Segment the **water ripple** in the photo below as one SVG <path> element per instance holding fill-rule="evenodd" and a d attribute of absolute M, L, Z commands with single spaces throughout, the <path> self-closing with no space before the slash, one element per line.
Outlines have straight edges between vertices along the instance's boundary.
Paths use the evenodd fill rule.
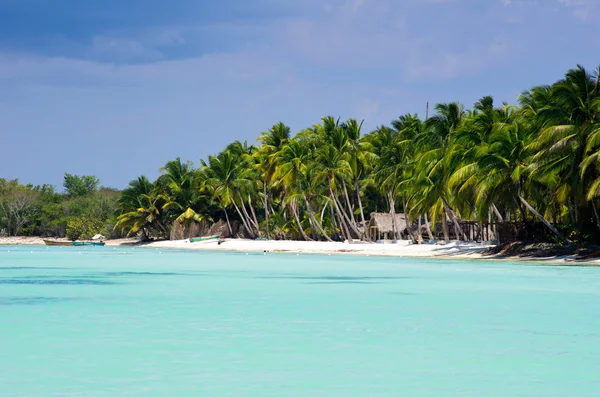
<path fill-rule="evenodd" d="M 24 277 L 22 278 L 8 278 L 0 279 L 0 284 L 9 285 L 114 285 L 118 283 L 104 280 L 100 280 L 82 277 L 72 278 L 55 278 L 33 277 Z"/>
<path fill-rule="evenodd" d="M 57 303 L 71 301 L 76 300 L 76 298 L 65 298 L 51 297 L 36 296 L 32 297 L 14 297 L 4 298 L 0 297 L 0 306 L 21 305 L 33 305 L 40 304 Z"/>

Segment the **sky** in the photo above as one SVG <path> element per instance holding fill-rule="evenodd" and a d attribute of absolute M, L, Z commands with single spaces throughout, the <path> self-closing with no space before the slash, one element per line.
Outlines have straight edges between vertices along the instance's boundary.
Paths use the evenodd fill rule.
<path fill-rule="evenodd" d="M 121 189 L 140 174 L 155 179 L 164 163 L 177 157 L 198 165 L 203 158 L 217 153 L 233 140 L 255 142 L 260 133 L 282 120 L 295 132 L 312 125 L 326 115 L 364 120 L 363 133 L 409 112 L 424 116 L 426 104 L 457 101 L 468 107 L 484 95 L 492 95 L 496 102 L 516 103 L 519 93 L 535 85 L 549 84 L 561 78 L 568 69 L 580 64 L 593 71 L 600 63 L 600 44 L 595 27 L 600 23 L 600 0 L 224 0 L 218 1 L 199 0 L 0 0 L 0 178 L 17 179 L 22 183 L 62 185 L 64 173 L 98 176 L 102 185 Z"/>

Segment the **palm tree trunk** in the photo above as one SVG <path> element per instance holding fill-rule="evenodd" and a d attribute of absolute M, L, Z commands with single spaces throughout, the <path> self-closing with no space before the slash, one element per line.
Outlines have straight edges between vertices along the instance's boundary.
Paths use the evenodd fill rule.
<path fill-rule="evenodd" d="M 532 214 L 536 217 L 543 223 L 560 239 L 564 242 L 568 243 L 572 243 L 572 241 L 562 236 L 562 234 L 551 224 L 539 213 L 520 195 L 518 197 L 519 199 Z"/>
<path fill-rule="evenodd" d="M 254 233 L 254 228 L 255 226 L 250 216 L 245 207 L 245 204 L 242 196 L 240 192 L 238 192 L 238 197 L 240 200 L 240 206 L 239 206 L 245 218 L 248 225 L 248 226 L 252 227 L 252 229 Z"/>
<path fill-rule="evenodd" d="M 390 213 L 392 217 L 392 228 L 393 240 L 396 241 L 397 239 L 397 229 L 395 213 L 395 201 L 390 190 L 387 193 Z"/>
<path fill-rule="evenodd" d="M 311 226 L 311 233 L 312 239 L 317 240 L 318 238 L 317 229 L 315 225 L 311 216 L 310 215 L 309 208 L 307 208 L 307 214 L 309 214 L 308 218 L 310 226 Z M 308 205 L 308 201 L 305 196 L 304 199 L 307 205 Z"/>
<path fill-rule="evenodd" d="M 457 240 L 460 240 L 459 232 L 463 237 L 464 241 L 467 241 L 468 239 L 466 235 L 462 229 L 453 210 L 452 210 L 446 202 L 444 198 L 442 198 L 444 207 L 445 209 L 448 213 L 456 228 L 457 236 Z"/>
<path fill-rule="evenodd" d="M 314 241 L 308 237 L 304 231 L 301 223 L 299 217 L 297 210 L 297 201 L 296 203 L 295 201 L 291 203 L 291 209 L 295 219 L 301 235 L 305 241 Z"/>
<path fill-rule="evenodd" d="M 433 232 L 432 234 L 431 226 L 429 222 L 427 212 L 425 212 L 424 215 L 424 219 L 426 228 L 430 242 L 434 240 Z"/>
<path fill-rule="evenodd" d="M 345 181 L 342 178 L 342 183 L 344 191 L 344 194 L 348 208 L 348 212 L 349 218 L 354 227 L 356 228 L 356 223 L 354 218 L 353 209 L 353 208 L 350 202 L 348 193 Z M 360 235 L 359 233 L 359 237 L 360 239 Z"/>
<path fill-rule="evenodd" d="M 361 220 L 363 227 L 364 234 L 366 238 L 367 241 L 371 241 L 371 240 L 368 228 L 365 219 L 362 203 L 362 201 L 360 197 L 360 191 L 358 178 L 355 178 L 355 188 L 358 202 L 360 211 Z"/>
<path fill-rule="evenodd" d="M 254 222 L 247 210 L 244 202 L 242 197 L 240 195 L 241 204 L 241 208 L 246 218 L 249 225 L 249 226 L 253 227 L 254 234 L 258 236 L 260 233 L 258 226 L 258 224 Z"/>
<path fill-rule="evenodd" d="M 227 224 L 230 235 L 230 237 L 233 237 L 233 234 L 232 229 L 228 215 L 226 210 L 224 206 L 223 210 L 225 214 Z"/>
<path fill-rule="evenodd" d="M 407 208 L 406 200 L 404 197 L 403 199 L 404 213 L 407 230 L 413 242 L 416 242 L 417 238 L 413 233 L 412 227 L 410 219 L 408 212 L 409 212 Z M 420 216 L 419 219 L 420 221 Z"/>
<path fill-rule="evenodd" d="M 345 222 L 344 221 L 343 216 L 339 207 L 338 206 L 337 198 L 336 198 L 330 185 L 330 196 L 333 202 L 333 206 L 339 218 L 342 231 L 348 241 L 352 240 L 351 236 Z"/>
<path fill-rule="evenodd" d="M 334 240 L 345 239 L 345 236 L 343 231 L 340 226 L 339 228 L 342 234 L 342 238 L 340 238 L 340 236 L 338 232 L 338 228 L 339 222 L 336 217 L 333 206 L 329 206 L 330 209 L 330 216 L 332 224 L 333 230 L 333 236 Z M 324 219 L 324 210 L 328 207 L 326 204 L 321 215 L 321 219 Z"/>
<path fill-rule="evenodd" d="M 266 234 L 266 239 L 268 240 L 270 239 L 269 230 L 269 219 L 268 200 L 267 189 L 266 185 L 266 181 L 263 181 L 264 208 L 265 214 Z"/>
<path fill-rule="evenodd" d="M 255 210 L 252 204 L 251 196 L 249 193 L 248 198 L 249 206 L 251 211 L 254 223 L 255 224 L 258 235 L 260 236 L 261 234 L 259 227 L 259 225 L 256 214 Z"/>
<path fill-rule="evenodd" d="M 334 230 L 336 230 L 334 234 L 334 238 L 339 238 L 339 235 L 337 234 L 337 226 L 338 224 L 342 235 L 342 240 L 349 240 L 348 231 L 344 224 L 343 219 L 340 218 L 334 210 L 334 208 L 332 205 L 331 209 L 331 213 L 332 221 L 334 225 Z"/>
<path fill-rule="evenodd" d="M 248 224 L 246 219 L 245 219 L 244 215 L 240 210 L 235 201 L 236 200 L 232 200 L 233 205 L 241 219 L 244 226 L 248 232 L 252 237 L 256 237 L 253 230 L 252 230 Z"/>
<path fill-rule="evenodd" d="M 593 198 L 592 201 L 591 199 L 594 214 L 596 221 L 597 226 L 600 230 L 600 219 L 595 201 Z"/>
<path fill-rule="evenodd" d="M 303 196 L 307 207 L 307 209 L 309 216 L 313 221 L 315 225 L 319 231 L 327 241 L 333 242 L 333 240 L 328 236 L 319 222 L 315 218 L 307 198 L 306 196 Z"/>
<path fill-rule="evenodd" d="M 449 234 L 447 220 L 447 216 L 448 216 L 445 210 L 445 208 L 442 212 L 442 227 L 444 238 L 445 241 L 449 241 Z"/>
<path fill-rule="evenodd" d="M 496 215 L 498 219 L 499 222 L 504 222 L 504 220 L 501 214 L 493 202 L 491 205 L 492 209 Z"/>
<path fill-rule="evenodd" d="M 340 215 L 344 217 L 348 225 L 355 233 L 358 237 L 359 239 L 361 235 L 361 234 L 354 223 L 349 219 L 345 213 L 340 211 Z M 338 204 L 339 205 L 341 205 L 335 196 L 334 197 L 334 198 Z M 351 240 L 350 232 L 349 235 L 349 236 Z"/>

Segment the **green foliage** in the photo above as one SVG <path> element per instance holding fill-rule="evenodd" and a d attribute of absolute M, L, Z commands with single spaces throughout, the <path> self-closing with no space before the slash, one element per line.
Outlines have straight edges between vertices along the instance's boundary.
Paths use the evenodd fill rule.
<path fill-rule="evenodd" d="M 85 216 L 81 217 L 74 217 L 67 220 L 66 229 L 66 237 L 72 240 L 85 239 L 91 239 L 95 235 L 104 231 L 104 222 L 97 218 Z"/>
<path fill-rule="evenodd" d="M 538 222 L 561 243 L 589 241 L 600 237 L 599 201 L 600 189 L 600 78 L 597 69 L 591 72 L 577 65 L 552 85 L 534 87 L 520 95 L 519 106 L 496 105 L 492 97 L 484 96 L 469 109 L 456 102 L 436 104 L 434 113 L 425 120 L 407 113 L 363 136 L 362 122 L 354 119 L 342 120 L 329 116 L 292 136 L 290 128 L 281 121 L 260 134 L 257 147 L 237 140 L 203 161 L 198 169 L 178 158 L 167 162 L 160 170 L 161 174 L 154 183 L 141 175 L 122 192 L 100 187 L 96 177 L 65 174 L 65 194 L 57 194 L 51 186 L 24 186 L 15 181 L 0 180 L 0 230 L 10 234 L 18 233 L 89 236 L 94 231 L 113 236 L 134 235 L 168 237 L 174 224 L 223 219 L 235 234 L 241 225 L 247 237 L 322 239 L 373 239 L 365 225 L 371 212 L 403 213 L 410 219 L 408 228 L 392 233 L 415 236 L 412 228 L 417 221 L 427 218 L 435 238 L 468 238 L 461 230 L 460 220 L 476 223 L 514 221 L 524 224 Z"/>
<path fill-rule="evenodd" d="M 30 235 L 64 237 L 67 233 L 68 223 L 71 235 L 89 234 L 82 225 L 92 224 L 91 228 L 106 232 L 107 228 L 113 229 L 116 219 L 117 202 L 121 196 L 121 191 L 104 187 L 98 188 L 98 179 L 94 177 L 80 177 L 68 175 L 67 180 L 77 182 L 73 184 L 66 184 L 73 188 L 63 194 L 57 193 L 54 187 L 50 185 L 22 185 L 16 180 L 8 181 L 0 178 L 0 233 L 7 235 Z M 119 237 L 119 233 L 104 234 Z M 77 183 L 85 188 L 81 189 L 76 187 Z M 79 189 L 79 194 L 72 193 Z M 98 223 L 103 226 L 97 228 Z"/>
<path fill-rule="evenodd" d="M 94 176 L 81 176 L 65 173 L 64 178 L 63 187 L 65 188 L 66 192 L 69 197 L 79 197 L 88 196 L 95 192 L 98 187 L 100 180 Z"/>

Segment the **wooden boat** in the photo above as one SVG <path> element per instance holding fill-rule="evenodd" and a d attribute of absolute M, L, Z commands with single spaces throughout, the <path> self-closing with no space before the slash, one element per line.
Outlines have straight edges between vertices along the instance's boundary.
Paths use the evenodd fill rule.
<path fill-rule="evenodd" d="M 220 237 L 220 234 L 215 234 L 217 235 L 206 236 L 190 238 L 190 242 L 197 242 L 210 240 L 217 239 Z"/>
<path fill-rule="evenodd" d="M 51 246 L 103 246 L 106 244 L 102 241 L 67 241 L 47 240 L 43 240 L 46 245 Z"/>
<path fill-rule="evenodd" d="M 43 240 L 46 245 L 51 246 L 72 246 L 74 242 L 70 241 L 65 241 L 47 240 Z"/>

